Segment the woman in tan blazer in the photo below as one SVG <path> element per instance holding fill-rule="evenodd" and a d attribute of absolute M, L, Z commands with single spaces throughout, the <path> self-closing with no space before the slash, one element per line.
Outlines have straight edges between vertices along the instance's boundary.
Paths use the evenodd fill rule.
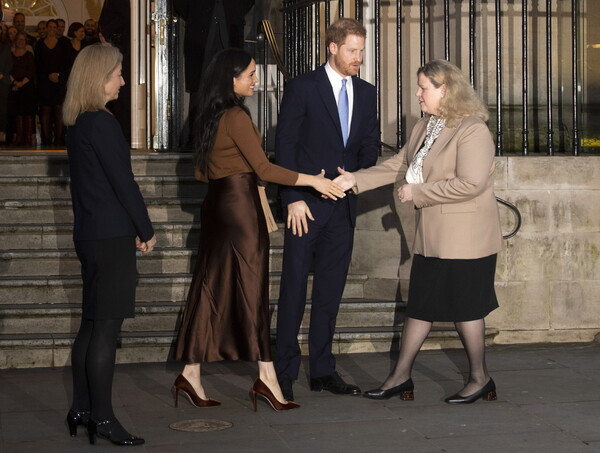
<path fill-rule="evenodd" d="M 494 144 L 485 122 L 488 118 L 488 111 L 458 67 L 444 60 L 434 60 L 419 69 L 417 97 L 424 116 L 415 126 L 406 145 L 397 155 L 377 166 L 351 173 L 338 169 L 341 174 L 335 181 L 345 189 L 352 188 L 358 193 L 398 181 L 405 182 L 397 191 L 401 202 L 411 202 L 415 205 L 416 225 L 408 302 L 399 359 L 394 371 L 380 388 L 365 392 L 364 396 L 373 399 L 387 399 L 397 394 L 404 400 L 412 400 L 414 387 L 411 377 L 413 363 L 434 322 L 454 322 L 468 357 L 470 369 L 468 382 L 462 390 L 444 401 L 451 403 L 471 403 L 480 398 L 496 400 L 495 385 L 488 373 L 485 362 L 484 317 L 498 306 L 494 288 L 494 279 L 497 253 L 501 250 L 501 235 L 498 210 L 493 190 Z"/>

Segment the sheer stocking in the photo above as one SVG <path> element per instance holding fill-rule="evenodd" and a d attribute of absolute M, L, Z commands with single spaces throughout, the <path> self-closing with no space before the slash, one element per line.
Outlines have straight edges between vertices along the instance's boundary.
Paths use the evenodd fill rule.
<path fill-rule="evenodd" d="M 461 396 L 467 396 L 472 394 L 481 389 L 490 379 L 485 362 L 485 323 L 484 319 L 474 320 L 475 321 L 459 322 L 454 323 L 466 352 L 469 364 L 469 377 L 466 385 L 458 394 Z"/>
<path fill-rule="evenodd" d="M 411 377 L 411 373 L 414 362 L 418 353 L 429 333 L 433 324 L 430 322 L 407 317 L 404 324 L 398 361 L 394 370 L 381 387 L 384 390 L 400 385 Z"/>

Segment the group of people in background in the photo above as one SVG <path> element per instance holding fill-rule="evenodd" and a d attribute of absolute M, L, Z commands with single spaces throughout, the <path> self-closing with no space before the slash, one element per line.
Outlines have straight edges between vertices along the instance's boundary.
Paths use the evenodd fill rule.
<path fill-rule="evenodd" d="M 96 20 L 89 18 L 84 23 L 74 22 L 66 28 L 65 20 L 59 18 L 38 22 L 34 35 L 25 31 L 25 15 L 18 12 L 14 14 L 12 25 L 0 22 L 0 145 L 5 144 L 11 146 L 30 146 L 38 144 L 45 146 L 64 146 L 65 132 L 62 119 L 62 105 L 65 97 L 67 81 L 76 56 L 86 46 L 99 42 L 101 38 Z M 39 121 L 39 143 L 37 138 L 38 126 L 36 115 Z"/>

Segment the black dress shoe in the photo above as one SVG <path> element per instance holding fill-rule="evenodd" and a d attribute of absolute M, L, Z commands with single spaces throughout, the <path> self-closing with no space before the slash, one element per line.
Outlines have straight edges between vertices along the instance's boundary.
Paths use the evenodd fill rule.
<path fill-rule="evenodd" d="M 293 380 L 289 378 L 285 377 L 278 380 L 283 396 L 287 401 L 294 401 L 293 386 Z"/>
<path fill-rule="evenodd" d="M 414 385 L 412 379 L 408 379 L 408 380 L 399 385 L 386 390 L 379 389 L 369 390 L 362 395 L 367 398 L 379 400 L 389 399 L 393 396 L 399 395 L 401 400 L 414 400 Z"/>
<path fill-rule="evenodd" d="M 458 393 L 445 399 L 445 402 L 451 404 L 468 404 L 472 403 L 478 399 L 481 398 L 488 401 L 492 401 L 497 399 L 496 391 L 496 387 L 494 381 L 490 378 L 486 385 L 478 391 L 470 395 L 466 396 L 462 396 L 458 394 Z"/>
<path fill-rule="evenodd" d="M 342 394 L 357 395 L 361 393 L 360 387 L 354 385 L 348 384 L 341 378 L 337 372 L 332 373 L 334 374 L 317 378 L 310 378 L 310 387 L 312 391 L 320 391 L 325 390 L 335 394 Z"/>

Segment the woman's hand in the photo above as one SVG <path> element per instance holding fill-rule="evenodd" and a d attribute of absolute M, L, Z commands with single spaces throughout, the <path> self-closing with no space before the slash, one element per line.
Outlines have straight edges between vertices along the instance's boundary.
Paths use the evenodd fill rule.
<path fill-rule="evenodd" d="M 322 169 L 320 174 L 313 177 L 313 181 L 312 186 L 326 197 L 332 199 L 343 198 L 345 195 L 344 190 L 336 183 L 329 179 L 325 178 L 325 171 Z"/>
<path fill-rule="evenodd" d="M 343 169 L 339 167 L 336 168 L 341 175 L 337 177 L 332 181 L 337 184 L 345 191 L 352 189 L 356 184 L 356 179 L 352 172 L 347 172 Z"/>
<path fill-rule="evenodd" d="M 399 188 L 397 193 L 399 198 L 402 203 L 413 200 L 412 189 L 412 184 L 405 184 Z"/>
<path fill-rule="evenodd" d="M 142 252 L 142 253 L 146 254 L 151 252 L 155 246 L 157 242 L 157 239 L 155 235 L 151 238 L 151 239 L 145 242 L 141 242 L 140 238 L 136 236 L 136 248 Z"/>

